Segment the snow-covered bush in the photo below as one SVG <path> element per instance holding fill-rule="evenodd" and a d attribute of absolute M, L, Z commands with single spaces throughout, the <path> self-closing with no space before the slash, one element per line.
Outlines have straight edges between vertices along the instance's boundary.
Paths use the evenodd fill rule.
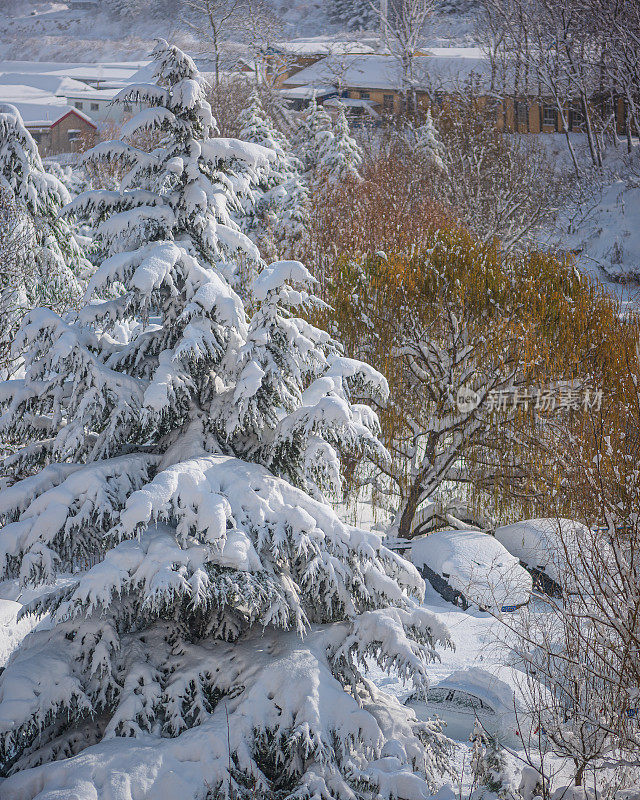
<path fill-rule="evenodd" d="M 3 576 L 50 587 L 27 611 L 49 615 L 47 624 L 24 639 L 0 677 L 0 752 L 3 799 L 70 797 L 78 798 L 286 798 L 427 797 L 435 775 L 447 767 L 448 745 L 436 723 L 425 723 L 365 677 L 366 659 L 426 689 L 426 664 L 449 639 L 445 627 L 419 603 L 425 587 L 413 566 L 381 545 L 379 537 L 344 525 L 323 499 L 339 482 L 340 452 L 380 453 L 375 413 L 350 398 L 386 397 L 385 378 L 364 363 L 344 358 L 329 336 L 295 314 L 311 303 L 312 278 L 300 262 L 278 262 L 262 269 L 253 287 L 254 316 L 248 321 L 241 300 L 225 279 L 238 253 L 253 253 L 254 246 L 236 227 L 228 210 L 236 203 L 230 172 L 265 168 L 273 155 L 261 146 L 211 137 L 214 125 L 193 60 L 161 40 L 155 51 L 157 85 L 128 88 L 120 98 L 142 97 L 150 106 L 130 122 L 127 130 L 160 129 L 165 138 L 151 154 L 118 141 L 98 145 L 89 158 L 122 158 L 129 167 L 120 192 L 89 192 L 75 200 L 68 211 L 93 216 L 104 257 L 87 291 L 87 304 L 68 320 L 43 309 L 29 315 L 19 337 L 28 352 L 25 377 L 2 385 L 2 429 L 26 444 L 3 463 L 3 472 L 19 479 L 0 493 L 0 568 Z"/>
<path fill-rule="evenodd" d="M 315 177 L 321 157 L 321 147 L 325 134 L 331 131 L 331 119 L 329 115 L 317 102 L 314 96 L 302 116 L 295 138 L 295 148 L 296 154 L 304 166 L 306 174 L 310 177 Z"/>
<path fill-rule="evenodd" d="M 343 105 L 340 105 L 339 112 L 332 131 L 319 131 L 316 137 L 319 143 L 320 158 L 317 167 L 319 175 L 331 181 L 360 180 L 358 169 L 362 162 L 362 150 L 350 133 L 350 129 Z"/>
<path fill-rule="evenodd" d="M 302 164 L 292 152 L 291 146 L 286 136 L 275 128 L 264 109 L 258 94 L 254 91 L 249 107 L 240 114 L 240 139 L 266 147 L 275 154 L 267 168 L 261 172 L 258 182 L 248 190 L 244 216 L 242 220 L 243 227 L 249 236 L 260 245 L 264 254 L 283 255 L 292 249 L 303 234 L 308 216 L 307 206 L 308 192 L 301 178 Z"/>

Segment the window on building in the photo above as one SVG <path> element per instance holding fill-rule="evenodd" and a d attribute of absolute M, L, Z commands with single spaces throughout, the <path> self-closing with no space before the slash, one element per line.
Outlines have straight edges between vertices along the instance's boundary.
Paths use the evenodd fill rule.
<path fill-rule="evenodd" d="M 385 113 L 393 114 L 394 110 L 394 94 L 383 94 L 383 109 Z"/>
<path fill-rule="evenodd" d="M 370 93 L 366 91 L 360 91 L 359 94 L 359 98 L 365 100 L 369 100 L 370 98 Z"/>
<path fill-rule="evenodd" d="M 580 108 L 575 108 L 575 107 L 570 110 L 570 130 L 577 130 L 581 132 L 584 121 L 584 117 Z"/>
<path fill-rule="evenodd" d="M 545 105 L 543 108 L 543 125 L 547 126 L 551 126 L 555 127 L 557 122 L 557 112 L 555 106 Z"/>
<path fill-rule="evenodd" d="M 90 108 L 92 111 L 96 111 L 99 110 L 99 104 L 97 103 L 91 103 Z"/>
<path fill-rule="evenodd" d="M 528 105 L 526 101 L 516 101 L 516 120 L 518 124 L 526 125 L 528 122 L 528 111 L 529 113 Z"/>
<path fill-rule="evenodd" d="M 83 102 L 80 101 L 76 101 L 74 104 L 76 109 L 82 110 L 83 108 Z"/>
<path fill-rule="evenodd" d="M 71 142 L 78 141 L 80 138 L 81 133 L 80 130 L 75 130 L 73 129 L 68 131 L 68 140 Z"/>

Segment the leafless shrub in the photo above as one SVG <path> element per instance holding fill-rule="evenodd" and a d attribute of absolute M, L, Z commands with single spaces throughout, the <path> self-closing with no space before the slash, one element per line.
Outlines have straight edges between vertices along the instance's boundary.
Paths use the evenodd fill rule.
<path fill-rule="evenodd" d="M 445 171 L 432 171 L 429 180 L 433 191 L 453 209 L 463 223 L 485 243 L 498 239 L 506 252 L 521 249 L 531 243 L 537 230 L 554 217 L 566 194 L 566 183 L 540 145 L 532 138 L 506 133 L 498 129 L 494 111 L 476 97 L 460 95 L 446 104 L 437 115 L 436 121 L 445 150 Z"/>

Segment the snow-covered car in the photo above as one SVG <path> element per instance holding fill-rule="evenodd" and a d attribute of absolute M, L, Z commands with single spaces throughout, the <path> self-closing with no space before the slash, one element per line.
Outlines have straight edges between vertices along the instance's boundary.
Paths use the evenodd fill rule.
<path fill-rule="evenodd" d="M 556 596 L 560 594 L 563 586 L 567 581 L 567 557 L 571 558 L 571 553 L 579 547 L 580 538 L 589 532 L 581 523 L 566 518 L 535 518 L 496 528 L 494 536 L 497 540 L 532 574 L 536 587 L 548 594 Z"/>
<path fill-rule="evenodd" d="M 535 683 L 522 672 L 512 667 L 500 666 L 482 668 L 472 667 L 456 671 L 429 689 L 425 701 L 412 696 L 405 701 L 405 705 L 411 707 L 419 719 L 427 720 L 437 717 L 446 723 L 445 733 L 448 737 L 461 741 L 467 741 L 472 734 L 477 718 L 489 735 L 505 745 L 515 748 L 538 740 L 539 732 L 537 720 L 528 710 L 531 706 L 527 699 L 544 695 L 545 688 Z"/>
<path fill-rule="evenodd" d="M 532 576 L 521 566 L 517 558 L 510 554 L 494 537 L 477 530 L 443 530 L 413 539 L 411 549 L 411 560 L 424 577 L 443 598 L 465 609 L 472 605 L 484 609 L 511 611 L 528 602 L 532 589 Z"/>

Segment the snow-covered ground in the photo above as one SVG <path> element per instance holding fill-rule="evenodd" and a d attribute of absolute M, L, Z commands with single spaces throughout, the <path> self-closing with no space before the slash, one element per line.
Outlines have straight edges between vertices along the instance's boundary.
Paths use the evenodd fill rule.
<path fill-rule="evenodd" d="M 617 147 L 609 145 L 606 150 L 602 172 L 592 171 L 585 136 L 571 133 L 571 138 L 583 175 L 580 181 L 575 178 L 564 134 L 547 134 L 536 137 L 536 141 L 542 144 L 572 190 L 566 204 L 560 211 L 553 230 L 541 231 L 540 240 L 543 245 L 573 253 L 578 269 L 607 287 L 608 291 L 618 297 L 624 306 L 629 305 L 637 306 L 640 301 L 640 145 L 634 141 L 634 153 L 628 155 L 625 141 L 619 140 Z"/>
<path fill-rule="evenodd" d="M 489 667 L 506 662 L 509 653 L 500 640 L 500 623 L 488 614 L 470 610 L 465 612 L 447 603 L 428 585 L 425 600 L 426 607 L 435 613 L 449 628 L 455 649 L 440 651 L 441 660 L 428 666 L 431 682 L 436 683 L 456 670 L 474 666 Z M 13 600 L 0 599 L 0 667 L 4 665 L 11 652 L 36 624 L 36 618 L 30 617 L 16 623 L 16 617 L 22 604 Z M 410 692 L 411 687 L 396 676 L 388 676 L 374 666 L 370 670 L 371 676 L 377 684 L 404 700 Z M 465 788 L 469 783 L 469 743 L 460 742 L 455 755 L 456 770 Z M 15 597 L 20 596 L 14 581 L 0 584 L 0 597 Z M 31 600 L 31 595 L 20 598 Z M 456 793 L 459 787 L 454 785 Z"/>

